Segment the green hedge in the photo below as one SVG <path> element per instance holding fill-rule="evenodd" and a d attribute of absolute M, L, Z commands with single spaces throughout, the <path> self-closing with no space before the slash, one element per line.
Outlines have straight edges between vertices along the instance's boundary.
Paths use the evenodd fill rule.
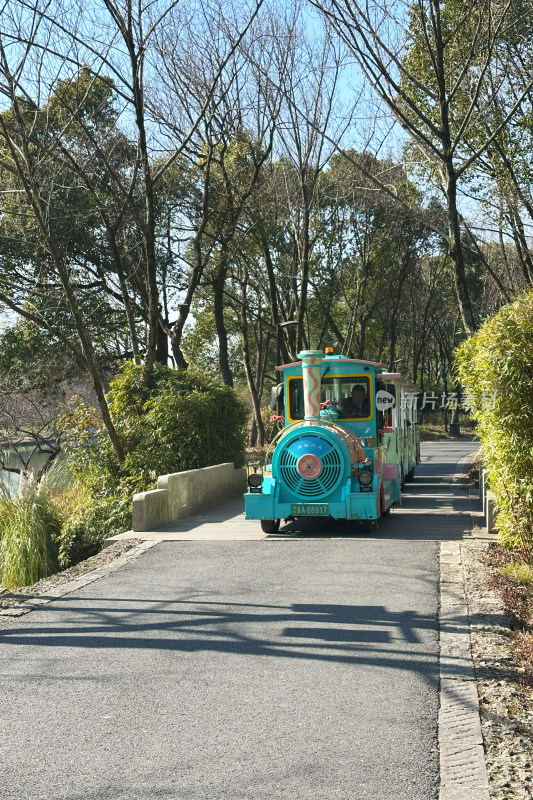
<path fill-rule="evenodd" d="M 141 381 L 142 368 L 129 363 L 113 380 L 108 398 L 109 406 L 126 454 L 123 471 L 144 485 L 156 479 L 158 475 L 198 468 L 225 462 L 233 462 L 238 468 L 244 464 L 244 442 L 247 411 L 237 398 L 233 390 L 211 378 L 188 370 L 174 370 L 156 364 L 149 387 L 144 388 Z"/>
<path fill-rule="evenodd" d="M 494 316 L 486 320 L 477 333 L 464 343 L 457 352 L 457 371 L 471 407 L 471 416 L 476 420 L 491 489 L 495 493 L 497 509 L 497 524 L 502 542 L 511 547 L 518 547 L 530 558 L 533 551 L 533 291 L 529 291 L 514 302 L 504 307 Z"/>

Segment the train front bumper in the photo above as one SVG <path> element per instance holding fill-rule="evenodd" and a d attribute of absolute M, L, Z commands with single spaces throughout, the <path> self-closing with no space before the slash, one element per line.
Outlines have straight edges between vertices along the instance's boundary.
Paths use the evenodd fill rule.
<path fill-rule="evenodd" d="M 374 520 L 379 518 L 381 511 L 379 489 L 379 480 L 376 475 L 370 491 L 350 491 L 353 487 L 353 482 L 349 479 L 341 491 L 336 492 L 334 496 L 318 499 L 301 498 L 279 499 L 280 488 L 275 479 L 267 479 L 263 485 L 263 493 L 245 493 L 245 519 L 286 519 L 290 517 L 318 516 L 331 517 L 335 519 L 366 520 Z"/>

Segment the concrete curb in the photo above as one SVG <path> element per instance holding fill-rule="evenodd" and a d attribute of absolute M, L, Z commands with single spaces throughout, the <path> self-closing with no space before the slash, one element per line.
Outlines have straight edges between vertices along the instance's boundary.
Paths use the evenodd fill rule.
<path fill-rule="evenodd" d="M 439 800 L 490 800 L 487 772 L 480 718 L 479 701 L 470 646 L 470 626 L 460 543 L 440 542 L 440 604 L 439 617 L 440 639 L 440 704 L 438 724 L 439 729 L 440 779 Z M 458 468 L 469 461 L 471 455 L 460 459 L 452 483 L 461 483 L 463 474 Z"/>
<path fill-rule="evenodd" d="M 479 702 L 470 647 L 470 633 L 468 609 L 464 588 L 464 578 L 460 544 L 453 545 L 442 542 L 440 548 L 440 680 L 439 738 L 440 762 L 440 800 L 490 800 L 488 781 L 480 719 Z"/>
<path fill-rule="evenodd" d="M 470 483 L 469 479 L 461 468 L 470 464 L 474 456 L 478 455 L 479 447 L 459 460 L 456 465 L 456 470 L 452 479 L 452 484 L 457 485 L 468 485 L 469 512 L 471 517 L 471 524 L 473 529 L 486 528 L 486 519 L 482 505 L 480 509 L 480 491 L 475 489 Z M 493 540 L 497 537 L 493 534 L 489 534 L 485 529 L 485 534 L 481 537 L 489 540 Z M 475 538 L 480 538 L 478 534 Z"/>

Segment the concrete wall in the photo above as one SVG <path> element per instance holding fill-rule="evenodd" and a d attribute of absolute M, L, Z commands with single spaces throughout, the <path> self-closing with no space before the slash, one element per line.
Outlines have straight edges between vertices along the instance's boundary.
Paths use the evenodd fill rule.
<path fill-rule="evenodd" d="M 138 532 L 150 531 L 175 520 L 198 513 L 230 498 L 244 493 L 246 489 L 246 468 L 236 469 L 232 463 L 225 463 L 204 468 L 161 476 L 158 479 L 157 489 L 136 494 L 133 498 L 133 531 Z"/>

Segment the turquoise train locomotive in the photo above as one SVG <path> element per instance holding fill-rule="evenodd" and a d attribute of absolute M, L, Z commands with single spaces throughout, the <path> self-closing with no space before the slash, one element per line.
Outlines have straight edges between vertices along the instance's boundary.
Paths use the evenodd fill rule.
<path fill-rule="evenodd" d="M 379 517 L 401 502 L 401 491 L 405 481 L 413 478 L 415 467 L 419 460 L 419 435 L 416 414 L 416 390 L 398 373 L 389 373 L 383 364 L 335 355 L 328 348 L 326 352 L 311 350 L 300 353 L 298 362 L 277 367 L 283 375 L 277 396 L 277 412 L 282 428 L 271 445 L 265 466 L 249 474 L 245 505 L 246 519 L 259 519 L 264 532 L 274 533 L 279 529 L 280 521 L 312 516 L 357 521 L 367 531 Z"/>

